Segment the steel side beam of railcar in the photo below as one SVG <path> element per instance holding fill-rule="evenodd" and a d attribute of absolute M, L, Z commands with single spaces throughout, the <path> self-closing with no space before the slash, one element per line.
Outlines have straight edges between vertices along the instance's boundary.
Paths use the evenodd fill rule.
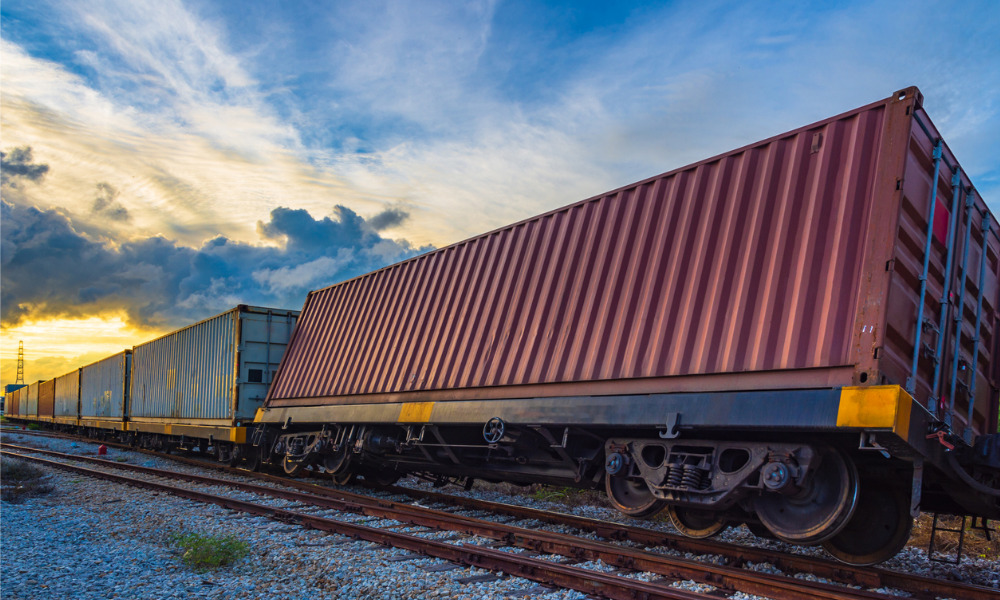
<path fill-rule="evenodd" d="M 112 419 L 97 419 L 86 417 L 80 418 L 80 426 L 82 427 L 98 429 L 105 429 L 117 431 L 127 431 L 127 423 L 120 419 L 116 420 Z"/>
<path fill-rule="evenodd" d="M 461 425 L 481 425 L 490 418 L 498 417 L 507 422 L 565 426 L 648 427 L 666 427 L 670 421 L 681 431 L 696 429 L 773 431 L 784 430 L 841 432 L 846 428 L 893 434 L 922 454 L 926 452 L 927 441 L 919 433 L 931 420 L 929 413 L 898 385 L 791 390 L 592 396 L 429 402 L 405 402 L 374 404 L 323 405 L 324 398 L 317 398 L 314 406 L 276 407 L 258 410 L 254 423 L 283 425 L 287 423 L 357 423 Z"/>
<path fill-rule="evenodd" d="M 170 436 L 183 436 L 189 438 L 230 442 L 237 444 L 245 444 L 248 438 L 246 426 L 181 424 L 157 422 L 158 423 L 130 421 L 127 425 L 127 431 L 133 432 L 149 433 Z"/>

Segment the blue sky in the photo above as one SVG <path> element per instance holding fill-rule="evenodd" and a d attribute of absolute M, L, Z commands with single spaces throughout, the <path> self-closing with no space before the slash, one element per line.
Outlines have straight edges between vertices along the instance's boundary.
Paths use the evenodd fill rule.
<path fill-rule="evenodd" d="M 4 357 L 20 324 L 115 314 L 130 326 L 160 328 L 209 314 L 240 298 L 296 306 L 307 291 L 434 246 L 440 246 L 872 102 L 911 84 L 922 88 L 926 109 L 995 213 L 1000 209 L 1000 10 L 994 2 L 856 2 L 832 3 L 772 2 L 417 2 L 93 1 L 6 0 L 0 8 L 2 151 L 31 147 L 30 164 L 48 166 L 43 177 L 4 184 Z M 48 287 L 11 278 L 39 272 L 45 249 L 58 246 L 73 272 L 45 269 Z M 176 278 L 177 294 L 162 301 L 164 269 Z M 309 237 L 334 230 L 352 234 L 324 245 Z M 9 260 L 33 256 L 19 272 Z M 128 263 L 129 276 L 108 276 Z M 104 273 L 80 273 L 100 263 Z M 82 253 L 94 260 L 67 260 Z"/>

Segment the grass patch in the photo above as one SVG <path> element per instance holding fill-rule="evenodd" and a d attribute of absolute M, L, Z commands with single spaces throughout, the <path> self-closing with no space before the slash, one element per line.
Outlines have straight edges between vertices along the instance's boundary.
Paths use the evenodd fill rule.
<path fill-rule="evenodd" d="M 568 500 L 575 494 L 581 491 L 567 487 L 553 487 L 541 485 L 538 488 L 530 492 L 529 496 L 537 500 L 543 501 L 558 502 L 564 503 Z"/>
<path fill-rule="evenodd" d="M 170 543 L 182 550 L 181 560 L 197 572 L 203 572 L 227 566 L 247 556 L 251 550 L 248 543 L 234 536 L 214 536 L 191 532 L 172 534 L 169 539 Z"/>
<path fill-rule="evenodd" d="M 28 430 L 37 431 L 41 430 L 41 426 L 39 424 L 35 423 L 30 423 L 26 426 Z"/>
<path fill-rule="evenodd" d="M 498 483 L 493 483 L 477 480 L 474 488 L 485 491 L 492 491 L 509 494 L 527 496 L 540 501 L 546 501 L 561 504 L 570 508 L 580 506 L 598 506 L 608 508 L 612 507 L 603 492 L 599 490 L 537 484 L 522 486 L 504 482 Z"/>
<path fill-rule="evenodd" d="M 30 497 L 51 493 L 56 488 L 44 480 L 45 474 L 40 468 L 26 461 L 10 458 L 5 458 L 2 463 L 2 474 L 0 488 L 0 499 L 13 503 L 19 503 Z"/>

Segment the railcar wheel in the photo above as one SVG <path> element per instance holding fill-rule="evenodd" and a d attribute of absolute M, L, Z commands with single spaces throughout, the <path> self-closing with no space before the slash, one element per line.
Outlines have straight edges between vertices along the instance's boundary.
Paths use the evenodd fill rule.
<path fill-rule="evenodd" d="M 394 470 L 386 470 L 370 468 L 363 471 L 361 474 L 366 481 L 380 487 L 387 487 L 393 485 L 401 478 L 401 474 Z"/>
<path fill-rule="evenodd" d="M 697 539 L 709 538 L 716 535 L 727 527 L 727 523 L 722 517 L 720 512 L 715 511 L 669 505 L 667 509 L 671 522 L 677 530 L 685 536 Z"/>
<path fill-rule="evenodd" d="M 340 472 L 342 473 L 331 474 L 332 481 L 337 485 L 346 485 L 353 481 L 355 474 L 350 471 Z"/>
<path fill-rule="evenodd" d="M 292 461 L 287 456 L 282 459 L 282 466 L 285 473 L 290 476 L 295 477 L 299 476 L 305 469 L 305 464 L 302 462 Z"/>
<path fill-rule="evenodd" d="M 243 446 L 238 444 L 234 444 L 231 448 L 230 453 L 228 464 L 232 467 L 238 467 L 243 460 L 244 454 L 243 450 Z"/>
<path fill-rule="evenodd" d="M 784 494 L 777 492 L 766 492 L 755 500 L 754 508 L 760 521 L 780 540 L 795 544 L 808 545 L 816 544 L 831 538 L 843 529 L 854 513 L 859 495 L 858 473 L 855 466 L 838 451 L 831 448 L 826 448 L 820 451 L 818 468 L 813 472 L 802 488 L 793 494 Z"/>
<path fill-rule="evenodd" d="M 764 539 L 776 539 L 774 535 L 767 527 L 760 523 L 748 521 L 745 524 L 750 532 L 756 537 Z"/>
<path fill-rule="evenodd" d="M 252 445 L 248 445 L 244 453 L 246 462 L 245 469 L 251 471 L 256 472 L 260 470 L 263 460 L 263 447 L 253 447 Z"/>
<path fill-rule="evenodd" d="M 649 517 L 661 511 L 666 506 L 666 502 L 655 497 L 646 484 L 642 479 L 632 479 L 622 476 L 608 474 L 605 478 L 606 493 L 614 508 L 627 515 L 637 518 Z"/>
<path fill-rule="evenodd" d="M 893 557 L 904 547 L 912 532 L 913 520 L 909 511 L 909 495 L 902 488 L 885 486 L 866 478 L 862 483 L 858 505 L 854 515 L 840 532 L 822 544 L 824 549 L 840 561 L 853 565 L 864 566 L 880 563 Z"/>

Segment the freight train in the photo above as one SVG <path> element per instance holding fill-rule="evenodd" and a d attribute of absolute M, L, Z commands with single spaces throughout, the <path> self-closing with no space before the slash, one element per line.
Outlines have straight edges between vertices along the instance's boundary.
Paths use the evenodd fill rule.
<path fill-rule="evenodd" d="M 681 533 L 705 538 L 734 523 L 794 544 L 820 544 L 844 563 L 871 564 L 888 559 L 904 546 L 919 510 L 1000 519 L 1000 359 L 1000 226 L 922 107 L 920 90 L 909 87 L 875 103 L 455 244 L 309 294 L 251 429 L 244 412 L 219 458 L 277 467 L 292 475 L 310 468 L 343 483 L 358 475 L 385 485 L 407 472 L 466 486 L 474 479 L 603 488 L 614 507 L 641 518 L 665 510 Z M 172 428 L 147 430 L 147 421 L 130 417 L 121 433 L 141 432 L 148 445 L 177 445 L 196 432 Z M 168 374 L 159 380 L 167 405 L 176 386 Z"/>
<path fill-rule="evenodd" d="M 167 451 L 178 449 L 212 450 L 220 460 L 236 464 L 242 461 L 253 419 L 265 398 L 267 389 L 293 331 L 298 311 L 240 305 L 223 313 L 126 350 L 48 381 L 37 382 L 8 394 L 8 418 L 38 422 L 59 430 L 77 431 L 99 439 L 112 439 L 146 448 Z"/>

